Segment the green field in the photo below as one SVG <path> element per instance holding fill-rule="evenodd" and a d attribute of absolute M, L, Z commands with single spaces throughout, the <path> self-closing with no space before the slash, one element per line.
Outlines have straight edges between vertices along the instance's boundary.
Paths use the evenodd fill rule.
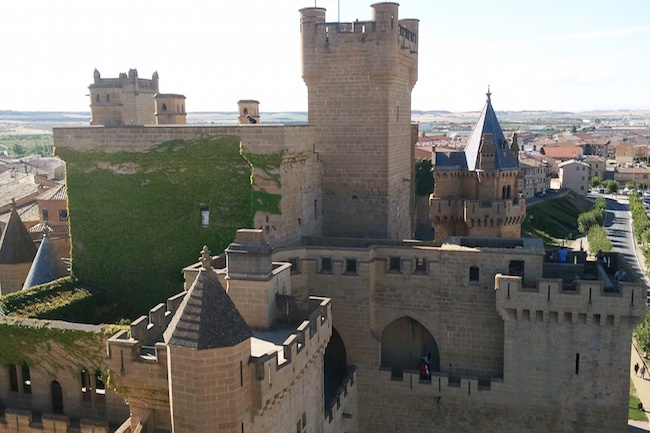
<path fill-rule="evenodd" d="M 202 245 L 207 245 L 214 255 L 220 252 L 234 239 L 236 230 L 243 227 L 252 227 L 255 212 L 261 209 L 274 213 L 279 212 L 279 196 L 252 190 L 251 163 L 269 172 L 277 171 L 281 160 L 279 155 L 257 156 L 248 160 L 240 153 L 240 137 L 201 138 L 192 142 L 174 141 L 161 144 L 145 153 L 87 151 L 82 152 L 60 147 L 56 152 L 67 164 L 68 203 L 72 246 L 72 271 L 80 286 L 102 295 L 104 305 L 96 320 L 111 323 L 124 318 L 133 319 L 182 289 L 183 279 L 182 268 L 197 261 Z M 210 226 L 201 226 L 200 203 L 210 205 Z"/>
<path fill-rule="evenodd" d="M 6 150 L 11 157 L 22 157 L 27 155 L 38 154 L 42 156 L 52 156 L 53 148 L 53 139 L 51 134 L 33 134 L 31 135 L 0 135 L 0 151 Z"/>
<path fill-rule="evenodd" d="M 542 239 L 545 245 L 554 246 L 562 245 L 563 240 L 573 240 L 580 236 L 578 229 L 577 220 L 579 214 L 592 208 L 592 203 L 578 196 L 574 193 L 570 192 L 568 195 L 557 198 L 548 198 L 531 206 L 527 206 L 526 220 L 522 224 L 522 236 L 527 237 L 537 237 Z"/>
<path fill-rule="evenodd" d="M 647 422 L 648 418 L 644 410 L 639 410 L 638 407 L 640 401 L 633 383 L 630 379 L 630 389 L 629 406 L 629 410 L 628 419 Z"/>

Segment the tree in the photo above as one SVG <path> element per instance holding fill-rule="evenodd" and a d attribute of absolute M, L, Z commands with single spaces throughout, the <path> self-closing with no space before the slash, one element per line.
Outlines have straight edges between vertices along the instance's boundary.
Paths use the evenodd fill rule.
<path fill-rule="evenodd" d="M 628 190 L 633 189 L 635 184 L 631 181 L 627 181 L 625 185 L 625 186 Z"/>
<path fill-rule="evenodd" d="M 612 193 L 616 193 L 618 190 L 618 184 L 616 181 L 612 180 L 608 180 L 607 182 L 606 180 L 606 186 L 608 190 L 608 192 Z"/>
<path fill-rule="evenodd" d="M 591 180 L 590 182 L 590 186 L 593 188 L 600 186 L 602 184 L 602 180 L 598 176 L 594 176 Z"/>
<path fill-rule="evenodd" d="M 18 143 L 17 143 L 12 146 L 13 153 L 17 156 L 21 156 L 25 154 L 26 150 L 24 146 Z"/>
<path fill-rule="evenodd" d="M 431 159 L 421 159 L 415 162 L 415 191 L 417 196 L 427 196 L 434 192 L 434 180 L 432 170 L 432 163 Z"/>

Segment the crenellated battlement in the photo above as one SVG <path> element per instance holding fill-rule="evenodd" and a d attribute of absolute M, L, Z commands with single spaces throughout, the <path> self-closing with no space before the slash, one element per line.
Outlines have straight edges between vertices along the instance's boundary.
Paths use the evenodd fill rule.
<path fill-rule="evenodd" d="M 562 279 L 549 279 L 545 278 L 537 280 L 536 286 L 528 288 L 523 286 L 521 277 L 498 274 L 495 277 L 496 305 L 502 318 L 507 321 L 523 321 L 553 323 L 590 324 L 598 326 L 619 326 L 622 319 L 637 322 L 644 317 L 645 309 L 646 288 L 640 283 L 621 283 L 613 290 L 608 289 L 605 281 L 576 279 L 571 285 L 564 284 Z"/>
<path fill-rule="evenodd" d="M 301 376 L 304 371 L 313 360 L 322 355 L 331 336 L 332 330 L 331 302 L 330 298 L 310 297 L 310 302 L 319 302 L 317 309 L 297 328 L 297 332 L 291 335 L 285 340 L 281 351 L 274 351 L 261 355 L 251 354 L 251 362 L 255 367 L 255 380 L 253 384 L 253 407 L 260 413 L 272 406 L 295 381 L 296 376 Z"/>
<path fill-rule="evenodd" d="M 119 370 L 123 370 L 123 365 L 124 361 L 135 361 L 158 362 L 164 357 L 166 361 L 166 351 L 161 339 L 163 333 L 181 304 L 187 292 L 183 291 L 167 299 L 166 304 L 160 303 L 150 310 L 148 316 L 143 315 L 131 323 L 129 331 L 124 330 L 119 332 L 108 340 L 107 345 L 108 357 L 111 359 L 113 354 L 120 350 L 122 351 L 122 356 L 125 349 L 129 355 L 128 360 L 121 359 L 122 366 Z"/>

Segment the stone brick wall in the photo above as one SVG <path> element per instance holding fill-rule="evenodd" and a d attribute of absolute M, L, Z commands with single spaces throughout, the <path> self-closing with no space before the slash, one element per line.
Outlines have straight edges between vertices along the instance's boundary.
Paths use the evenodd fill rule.
<path fill-rule="evenodd" d="M 411 103 L 411 91 L 417 79 L 417 20 L 398 20 L 397 3 L 379 3 L 374 5 L 372 21 L 349 23 L 325 23 L 325 10 L 321 8 L 308 8 L 301 10 L 302 62 L 303 77 L 308 89 L 309 123 L 313 125 L 316 149 L 323 164 L 323 231 L 327 236 L 354 236 L 399 239 L 411 237 L 411 184 L 412 172 L 410 111 Z"/>
<path fill-rule="evenodd" d="M 27 276 L 31 267 L 31 263 L 21 263 L 17 264 L 0 264 L 0 296 L 19 291 L 21 290 Z"/>

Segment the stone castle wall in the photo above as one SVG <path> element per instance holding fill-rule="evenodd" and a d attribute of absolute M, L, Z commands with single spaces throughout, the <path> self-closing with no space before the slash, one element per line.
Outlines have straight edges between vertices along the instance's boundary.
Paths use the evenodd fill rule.
<path fill-rule="evenodd" d="M 96 431 L 108 431 L 108 422 L 120 424 L 128 415 L 129 411 L 122 396 L 117 395 L 106 383 L 104 391 L 99 387 L 95 375 L 96 370 L 101 370 L 105 380 L 107 372 L 105 357 L 105 342 L 108 338 L 97 335 L 95 339 L 79 340 L 78 344 L 70 346 L 75 337 L 65 337 L 66 347 L 56 339 L 33 341 L 3 341 L 4 345 L 15 344 L 29 350 L 31 356 L 39 361 L 29 362 L 29 378 L 23 376 L 22 363 L 16 364 L 17 390 L 12 390 L 8 366 L 2 366 L 0 377 L 0 404 L 5 408 L 4 416 L 0 416 L 0 432 L 59 431 L 65 432 L 70 425 L 70 418 L 81 419 L 82 431 L 88 431 L 94 427 Z M 63 414 L 54 414 L 53 402 L 51 388 L 53 381 L 57 381 L 61 386 L 63 397 Z M 24 319 L 31 324 L 0 324 L 4 327 L 36 326 L 40 327 L 52 325 L 51 321 L 43 321 Z M 82 387 L 81 374 L 82 368 L 86 368 L 88 372 L 86 387 Z M 25 387 L 25 380 L 29 380 L 29 393 Z M 72 327 L 92 326 L 72 324 Z M 4 335 L 11 335 L 10 331 Z"/>
<path fill-rule="evenodd" d="M 135 126 L 114 128 L 106 127 L 54 128 L 54 146 L 70 148 L 78 151 L 97 150 L 108 152 L 124 151 L 131 152 L 144 152 L 161 143 L 172 140 L 185 140 L 190 141 L 206 137 L 233 136 L 241 137 L 243 151 L 260 155 L 269 154 L 282 154 L 282 162 L 277 172 L 267 173 L 263 168 L 253 167 L 254 189 L 261 189 L 271 194 L 281 194 L 280 215 L 267 212 L 258 212 L 254 217 L 254 227 L 264 229 L 267 241 L 274 245 L 283 245 L 295 243 L 303 236 L 317 236 L 322 234 L 322 169 L 318 154 L 314 152 L 313 128 L 306 126 L 243 125 L 231 127 L 169 126 Z"/>

